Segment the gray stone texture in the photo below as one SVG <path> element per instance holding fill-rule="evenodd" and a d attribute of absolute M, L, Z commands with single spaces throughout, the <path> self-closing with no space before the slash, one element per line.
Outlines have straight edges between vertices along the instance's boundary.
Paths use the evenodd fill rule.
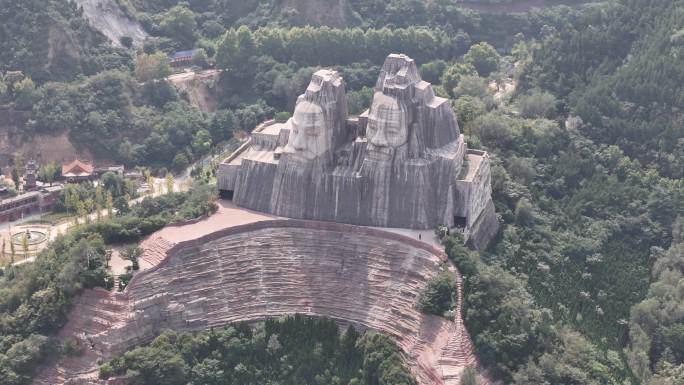
<path fill-rule="evenodd" d="M 470 244 L 479 248 L 485 246 L 497 229 L 497 223 L 491 200 L 489 161 L 487 153 L 468 150 L 448 100 L 434 95 L 431 85 L 421 79 L 414 61 L 405 55 L 392 54 L 387 57 L 377 81 L 370 109 L 357 118 L 348 118 L 344 82 L 334 70 L 321 70 L 315 73 L 305 93 L 299 97 L 292 118 L 284 123 L 266 122 L 255 129 L 249 142 L 218 167 L 218 189 L 229 194 L 238 206 L 286 217 L 340 222 L 371 226 L 427 229 L 442 225 L 453 227 L 459 224 L 466 239 L 474 237 Z"/>

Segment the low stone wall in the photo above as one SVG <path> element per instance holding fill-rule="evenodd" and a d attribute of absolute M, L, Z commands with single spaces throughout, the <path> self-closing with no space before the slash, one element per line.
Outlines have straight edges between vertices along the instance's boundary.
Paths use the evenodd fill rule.
<path fill-rule="evenodd" d="M 207 219 L 210 215 L 204 215 L 193 219 L 183 220 L 178 221 L 167 224 L 165 227 L 180 227 L 189 225 L 194 224 L 203 220 Z"/>

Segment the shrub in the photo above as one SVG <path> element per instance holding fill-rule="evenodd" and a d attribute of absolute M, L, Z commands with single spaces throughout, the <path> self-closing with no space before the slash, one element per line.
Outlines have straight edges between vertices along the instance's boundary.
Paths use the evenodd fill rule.
<path fill-rule="evenodd" d="M 461 385 L 478 385 L 477 374 L 477 372 L 475 368 L 471 367 L 466 367 L 463 371 L 463 373 L 459 383 Z"/>
<path fill-rule="evenodd" d="M 135 244 L 126 246 L 121 252 L 122 259 L 128 260 L 132 262 L 132 268 L 134 271 L 139 269 L 139 258 L 142 254 L 142 249 Z"/>
<path fill-rule="evenodd" d="M 419 295 L 417 305 L 418 309 L 423 312 L 442 316 L 447 312 L 453 309 L 455 301 L 455 278 L 454 274 L 445 270 L 433 277 L 428 281 L 426 286 Z"/>
<path fill-rule="evenodd" d="M 130 49 L 133 45 L 133 39 L 129 36 L 121 36 L 119 40 L 122 46 Z"/>
<path fill-rule="evenodd" d="M 207 68 L 209 65 L 208 59 L 208 55 L 205 49 L 203 48 L 200 48 L 196 49 L 192 56 L 191 60 L 193 65 L 203 68 Z"/>
<path fill-rule="evenodd" d="M 74 357 L 80 355 L 82 351 L 81 347 L 77 339 L 73 338 L 68 338 L 62 343 L 61 350 L 62 353 L 68 356 Z"/>
<path fill-rule="evenodd" d="M 181 171 L 187 167 L 189 166 L 190 162 L 187 156 L 183 153 L 179 153 L 173 158 L 173 162 L 172 166 L 175 171 Z"/>
<path fill-rule="evenodd" d="M 291 116 L 292 115 L 288 112 L 286 111 L 282 111 L 275 114 L 275 120 L 278 122 L 283 123 L 287 121 Z"/>
<path fill-rule="evenodd" d="M 119 288 L 118 286 L 119 291 L 123 291 L 130 281 L 132 279 L 133 275 L 132 273 L 126 273 L 119 275 Z"/>
<path fill-rule="evenodd" d="M 553 117 L 557 101 L 555 97 L 550 93 L 536 89 L 520 97 L 518 101 L 518 106 L 521 116 L 528 118 L 549 118 Z"/>
<path fill-rule="evenodd" d="M 111 365 L 109 363 L 105 363 L 100 366 L 99 371 L 99 378 L 104 380 L 109 378 L 113 373 L 113 369 Z"/>

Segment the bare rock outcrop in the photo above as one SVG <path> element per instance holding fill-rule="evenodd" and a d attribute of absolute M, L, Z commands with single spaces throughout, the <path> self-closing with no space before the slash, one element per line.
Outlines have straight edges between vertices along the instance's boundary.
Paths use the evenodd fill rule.
<path fill-rule="evenodd" d="M 70 140 L 67 131 L 50 133 L 36 133 L 30 136 L 25 134 L 28 130 L 27 125 L 31 118 L 31 113 L 27 111 L 19 111 L 5 107 L 0 109 L 0 168 L 5 168 L 11 166 L 14 157 L 19 154 L 25 159 L 35 159 L 40 163 L 53 162 L 66 162 L 77 158 L 86 159 L 93 159 L 92 154 L 85 148 L 76 147 Z"/>
<path fill-rule="evenodd" d="M 120 39 L 125 36 L 131 38 L 135 46 L 141 46 L 143 41 L 147 36 L 147 34 L 139 23 L 126 14 L 115 0 L 74 0 L 83 10 L 85 16 L 93 27 L 109 38 L 114 45 L 119 46 L 121 45 Z"/>
<path fill-rule="evenodd" d="M 204 112 L 215 112 L 218 101 L 216 97 L 217 92 L 215 85 L 218 81 L 220 73 L 218 70 L 208 70 L 200 72 L 185 72 L 169 76 L 167 79 L 187 100 L 191 105 Z"/>
<path fill-rule="evenodd" d="M 304 25 L 322 25 L 339 28 L 348 26 L 351 21 L 350 16 L 353 11 L 348 0 L 328 0 L 324 2 L 316 0 L 284 0 L 282 6 L 282 11 L 288 18 L 296 23 Z"/>
<path fill-rule="evenodd" d="M 66 326 L 59 335 L 79 338 L 84 348 L 84 354 L 76 358 L 67 358 L 41 372 L 33 384 L 88 384 L 105 383 L 97 379 L 97 363 L 141 343 L 148 342 L 163 329 L 200 330 L 241 321 L 252 321 L 298 313 L 313 316 L 323 316 L 386 333 L 396 340 L 408 365 L 421 385 L 458 384 L 463 367 L 476 365 L 470 340 L 460 319 L 460 299 L 455 321 L 420 313 L 415 307 L 417 297 L 429 278 L 437 274 L 445 260 L 443 252 L 412 238 L 379 230 L 335 223 L 292 220 L 272 220 L 228 228 L 191 241 L 180 242 L 169 249 L 166 258 L 156 266 L 135 276 L 123 293 L 111 293 L 100 290 L 88 290 L 78 300 Z"/>
<path fill-rule="evenodd" d="M 344 82 L 337 72 L 323 69 L 315 73 L 305 93 L 299 97 L 292 118 L 284 123 L 266 122 L 253 131 L 250 143 L 221 164 L 218 171 L 218 187 L 224 197 L 232 200 L 239 206 L 291 218 L 312 219 L 373 226 L 429 229 L 441 225 L 459 228 L 474 247 L 484 247 L 495 233 L 498 225 L 492 204 L 488 155 L 483 152 L 469 152 L 448 100 L 435 95 L 430 84 L 421 79 L 414 60 L 404 55 L 392 54 L 387 57 L 377 81 L 370 109 L 356 118 L 348 118 Z M 472 177 L 459 179 L 460 174 Z"/>

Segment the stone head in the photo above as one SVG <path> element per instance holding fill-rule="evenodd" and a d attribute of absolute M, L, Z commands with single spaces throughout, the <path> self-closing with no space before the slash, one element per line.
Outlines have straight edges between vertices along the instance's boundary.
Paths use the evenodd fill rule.
<path fill-rule="evenodd" d="M 421 79 L 414 60 L 407 56 L 402 54 L 390 54 L 386 59 L 381 69 L 375 88 L 376 91 L 382 91 L 385 93 L 391 92 L 392 89 L 397 90 L 402 90 L 406 89 L 412 85 L 418 83 Z"/>
<path fill-rule="evenodd" d="M 324 154 L 330 149 L 331 133 L 326 124 L 326 120 L 322 108 L 316 104 L 304 99 L 300 99 L 295 108 L 293 116 L 290 122 L 291 126 L 290 138 L 288 142 L 289 152 L 298 158 L 306 160 L 312 160 Z"/>
<path fill-rule="evenodd" d="M 401 106 L 396 98 L 387 95 L 380 92 L 376 92 L 369 112 L 366 134 L 368 140 L 367 155 L 370 159 L 379 160 L 391 160 L 396 150 L 408 142 L 408 114 Z"/>

